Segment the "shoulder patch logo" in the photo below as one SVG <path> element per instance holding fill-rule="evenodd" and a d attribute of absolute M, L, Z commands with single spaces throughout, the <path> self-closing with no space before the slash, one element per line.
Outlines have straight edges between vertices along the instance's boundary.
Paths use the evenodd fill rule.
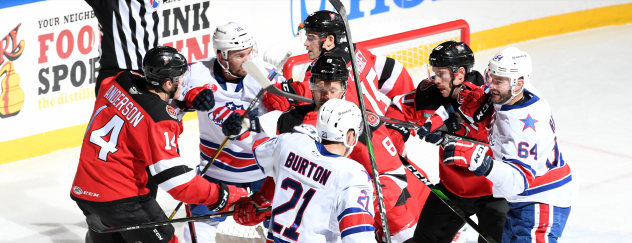
<path fill-rule="evenodd" d="M 424 79 L 419 86 L 420 88 L 420 90 L 425 90 L 432 86 L 433 84 L 434 86 L 434 82 L 432 82 L 432 81 L 428 79 Z"/>
<path fill-rule="evenodd" d="M 168 113 L 172 118 L 177 120 L 177 114 L 174 108 L 168 105 L 166 107 L 167 114 Z"/>
<path fill-rule="evenodd" d="M 373 127 L 377 127 L 379 125 L 380 121 L 379 117 L 373 113 L 369 111 L 367 111 L 367 118 L 369 125 Z"/>

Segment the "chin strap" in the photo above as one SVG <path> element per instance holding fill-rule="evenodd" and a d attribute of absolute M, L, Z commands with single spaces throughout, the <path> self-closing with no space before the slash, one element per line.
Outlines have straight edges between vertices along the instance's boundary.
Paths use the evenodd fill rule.
<path fill-rule="evenodd" d="M 458 86 L 459 88 L 463 85 L 462 84 L 456 85 L 454 85 L 455 76 L 456 75 L 452 74 L 451 83 L 452 87 L 450 92 L 448 98 L 451 98 L 454 91 Z M 465 79 L 464 80 L 465 82 Z"/>
<path fill-rule="evenodd" d="M 513 88 L 516 86 L 512 86 L 511 91 L 512 96 L 505 102 L 502 104 L 500 105 L 505 105 L 512 101 L 512 100 L 524 90 L 524 84 L 522 88 L 522 89 L 515 94 L 513 92 Z"/>
<path fill-rule="evenodd" d="M 233 77 L 238 78 L 242 78 L 244 77 L 240 77 L 233 74 L 229 71 L 229 65 L 227 61 L 226 62 L 226 67 L 224 67 L 219 59 L 217 59 L 217 61 L 222 68 L 225 73 Z"/>

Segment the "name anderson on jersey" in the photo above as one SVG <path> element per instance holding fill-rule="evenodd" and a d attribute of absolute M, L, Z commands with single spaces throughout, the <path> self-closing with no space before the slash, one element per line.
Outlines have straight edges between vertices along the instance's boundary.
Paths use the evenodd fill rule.
<path fill-rule="evenodd" d="M 308 166 L 310 167 L 308 171 L 306 176 L 323 185 L 324 186 L 327 182 L 332 172 L 327 169 L 296 154 L 292 152 L 290 152 L 284 165 L 285 167 L 305 176 L 306 170 Z M 313 177 L 310 176 L 314 170 Z M 315 166 L 316 170 L 314 171 Z"/>
<path fill-rule="evenodd" d="M 133 126 L 136 127 L 145 116 L 140 112 L 135 103 L 130 100 L 125 94 L 114 85 L 109 89 L 104 96 L 114 107 L 118 109 Z"/>

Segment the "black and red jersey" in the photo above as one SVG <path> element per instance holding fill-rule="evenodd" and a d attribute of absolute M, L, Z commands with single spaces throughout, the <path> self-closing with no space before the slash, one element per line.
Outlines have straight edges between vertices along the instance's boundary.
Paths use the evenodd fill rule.
<path fill-rule="evenodd" d="M 457 110 L 460 103 L 453 99 L 444 98 L 435 84 L 429 80 L 423 80 L 416 89 L 404 95 L 398 96 L 394 98 L 390 108 L 386 115 L 388 117 L 406 121 L 422 126 L 428 118 L 432 116 L 439 107 L 445 104 L 451 104 Z M 439 176 L 445 187 L 453 193 L 461 197 L 469 198 L 485 196 L 492 194 L 492 183 L 484 177 L 477 177 L 466 168 L 450 165 L 446 165 L 441 161 L 443 150 L 439 145 Z M 488 131 L 481 124 L 462 121 L 460 124 L 461 128 L 456 134 L 484 141 L 488 141 Z M 483 84 L 483 77 L 475 70 L 473 74 L 468 75 L 466 80 L 463 85 L 466 90 Z M 396 141 L 395 143 L 399 150 L 403 150 L 403 141 Z M 402 133 L 402 131 L 396 131 L 392 130 L 391 133 Z M 408 136 L 403 135 L 401 136 L 407 138 Z M 390 136 L 395 138 L 399 136 Z M 491 149 L 489 154 L 491 157 Z"/>
<path fill-rule="evenodd" d="M 71 191 L 71 199 L 91 203 L 112 204 L 138 200 L 150 193 L 146 186 L 148 175 L 146 171 L 150 172 L 159 186 L 180 201 L 197 204 L 211 204 L 217 201 L 219 193 L 218 185 L 206 181 L 185 165 L 178 153 L 178 137 L 182 130 L 174 109 L 157 95 L 146 90 L 144 76 L 131 71 L 124 71 L 103 81 L 96 99 L 94 110 L 84 136 L 79 163 Z"/>
<path fill-rule="evenodd" d="M 363 82 L 361 83 L 366 109 L 372 110 L 376 115 L 384 115 L 388 107 L 389 100 L 398 95 L 404 94 L 414 88 L 414 84 L 406 69 L 402 64 L 388 57 L 374 55 L 367 49 L 359 45 L 354 44 L 359 77 Z M 336 48 L 326 55 L 340 56 L 347 64 L 350 76 L 345 96 L 345 99 L 358 105 L 357 90 L 354 81 L 354 77 L 351 66 L 350 53 L 349 55 L 347 44 L 343 43 L 341 46 Z M 303 82 L 294 82 L 290 84 L 292 88 L 290 92 L 309 98 L 313 97 L 308 81 L 311 76 L 311 67 L 318 59 L 317 57 L 308 67 Z M 298 102 L 292 105 L 303 105 L 308 103 L 302 102 Z M 281 88 L 283 84 L 276 84 L 277 87 Z M 287 108 L 290 104 L 279 106 Z M 268 93 L 263 98 L 273 95 Z M 289 102 L 285 99 L 283 102 Z"/>

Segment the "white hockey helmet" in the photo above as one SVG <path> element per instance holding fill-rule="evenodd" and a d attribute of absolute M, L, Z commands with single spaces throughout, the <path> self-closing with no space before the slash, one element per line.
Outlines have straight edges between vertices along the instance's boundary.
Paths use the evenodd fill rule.
<path fill-rule="evenodd" d="M 490 81 L 489 79 L 492 74 L 501 77 L 505 77 L 510 79 L 510 81 L 512 96 L 506 103 L 510 102 L 513 98 L 523 91 L 521 90 L 516 94 L 512 93 L 515 86 L 516 87 L 520 78 L 523 78 L 525 84 L 529 80 L 532 70 L 532 65 L 531 58 L 529 54 L 514 47 L 508 47 L 499 52 L 490 60 L 485 74 L 486 82 Z M 524 83 L 523 88 L 524 90 Z"/>
<path fill-rule="evenodd" d="M 352 151 L 363 131 L 363 118 L 360 110 L 354 103 L 340 99 L 330 99 L 319 108 L 316 128 L 321 139 L 336 142 L 341 142 L 350 150 L 343 156 L 348 156 Z M 353 144 L 348 144 L 346 140 L 346 135 L 349 130 L 353 130 L 355 133 L 356 139 Z"/>
<path fill-rule="evenodd" d="M 253 35 L 248 29 L 244 28 L 241 24 L 233 22 L 229 22 L 228 24 L 222 26 L 218 26 L 215 31 L 213 35 L 213 46 L 216 51 L 219 50 L 224 58 L 228 58 L 228 52 L 232 50 L 243 50 L 248 48 L 253 47 L 251 54 L 251 58 L 254 59 L 258 52 L 257 45 Z"/>

